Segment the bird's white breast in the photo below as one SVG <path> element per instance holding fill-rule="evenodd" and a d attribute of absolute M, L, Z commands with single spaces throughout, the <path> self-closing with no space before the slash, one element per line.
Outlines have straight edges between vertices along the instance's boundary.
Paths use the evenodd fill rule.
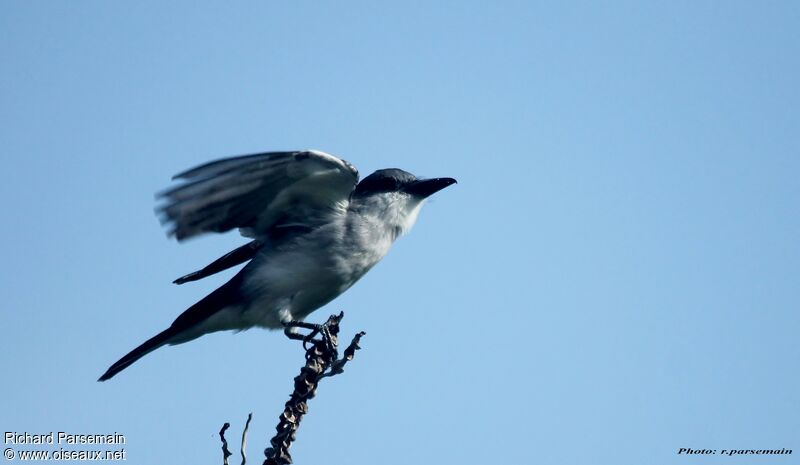
<path fill-rule="evenodd" d="M 280 323 L 288 318 L 303 319 L 310 313 L 331 301 L 350 287 L 386 255 L 397 237 L 411 229 L 415 222 L 423 202 L 406 196 L 398 197 L 391 196 L 375 199 L 380 205 L 370 205 L 374 208 L 352 209 L 327 224 L 288 243 L 273 249 L 265 248 L 247 267 L 251 268 L 243 287 L 251 296 L 251 303 L 245 311 L 245 319 L 253 325 L 269 327 L 280 327 Z"/>
<path fill-rule="evenodd" d="M 244 284 L 248 292 L 252 294 L 252 303 L 245 312 L 247 319 L 255 325 L 269 327 L 279 327 L 281 320 L 288 318 L 301 319 L 332 300 L 350 287 L 385 256 L 391 246 L 393 237 L 377 231 L 363 231 L 359 234 L 348 234 L 344 223 L 327 226 L 298 239 L 297 243 L 283 249 L 267 251 L 255 258 L 249 266 L 252 270 Z M 339 239 L 332 241 L 320 240 L 320 236 Z"/>

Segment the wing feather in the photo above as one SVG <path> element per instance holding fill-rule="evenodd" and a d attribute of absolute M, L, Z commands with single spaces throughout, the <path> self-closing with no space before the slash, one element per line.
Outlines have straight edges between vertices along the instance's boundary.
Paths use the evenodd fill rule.
<path fill-rule="evenodd" d="M 178 179 L 186 179 L 204 177 L 211 177 L 237 168 L 246 165 L 250 165 L 254 163 L 275 162 L 275 163 L 288 162 L 291 157 L 300 152 L 296 151 L 287 151 L 285 152 L 268 152 L 230 157 L 209 162 L 190 169 L 173 176 L 173 180 Z"/>
<path fill-rule="evenodd" d="M 265 235 L 280 222 L 314 227 L 326 214 L 340 210 L 346 204 L 358 178 L 358 171 L 346 161 L 319 151 L 273 152 L 235 157 L 211 162 L 183 172 L 173 178 L 184 182 L 159 194 L 164 203 L 157 209 L 170 234 L 182 240 L 208 232 L 223 232 L 238 228 L 246 235 L 256 237 Z"/>

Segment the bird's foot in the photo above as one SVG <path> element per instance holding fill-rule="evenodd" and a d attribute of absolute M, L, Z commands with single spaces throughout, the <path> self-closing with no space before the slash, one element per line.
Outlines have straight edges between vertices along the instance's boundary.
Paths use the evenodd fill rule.
<path fill-rule="evenodd" d="M 317 324 L 294 320 L 283 323 L 285 335 L 290 339 L 303 341 L 304 350 L 308 350 L 308 343 L 321 344 L 331 363 L 338 359 L 337 345 L 338 323 L 343 317 L 343 311 L 338 315 L 332 315 L 324 324 Z M 310 332 L 305 335 L 299 332 L 300 329 L 306 329 Z M 319 335 L 319 339 L 314 338 Z"/>

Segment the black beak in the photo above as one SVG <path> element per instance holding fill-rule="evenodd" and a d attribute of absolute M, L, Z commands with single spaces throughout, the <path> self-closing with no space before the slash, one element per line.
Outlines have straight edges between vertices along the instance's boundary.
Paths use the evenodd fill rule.
<path fill-rule="evenodd" d="M 428 197 L 450 185 L 457 183 L 456 179 L 450 178 L 433 178 L 431 179 L 426 179 L 414 181 L 403 188 L 407 193 L 424 198 Z"/>

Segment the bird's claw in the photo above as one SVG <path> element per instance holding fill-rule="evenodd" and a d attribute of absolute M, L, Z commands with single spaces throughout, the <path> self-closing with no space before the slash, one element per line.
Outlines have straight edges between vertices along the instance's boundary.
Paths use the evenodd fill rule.
<path fill-rule="evenodd" d="M 330 325 L 340 320 L 344 315 L 340 313 L 339 315 L 332 315 L 326 323 L 320 324 L 310 323 L 294 320 L 283 323 L 285 335 L 291 339 L 302 341 L 304 349 L 308 351 L 308 344 L 311 343 L 315 344 L 320 343 L 324 344 L 324 349 L 331 362 L 338 360 L 337 341 L 336 335 L 331 332 Z M 308 329 L 310 333 L 303 335 L 298 330 L 301 329 Z M 319 335 L 319 339 L 314 338 Z"/>
<path fill-rule="evenodd" d="M 326 353 L 329 354 L 329 361 L 332 363 L 338 359 L 337 342 L 336 337 L 332 335 L 326 323 L 320 330 L 320 333 L 322 337 L 322 341 L 325 345 Z"/>

